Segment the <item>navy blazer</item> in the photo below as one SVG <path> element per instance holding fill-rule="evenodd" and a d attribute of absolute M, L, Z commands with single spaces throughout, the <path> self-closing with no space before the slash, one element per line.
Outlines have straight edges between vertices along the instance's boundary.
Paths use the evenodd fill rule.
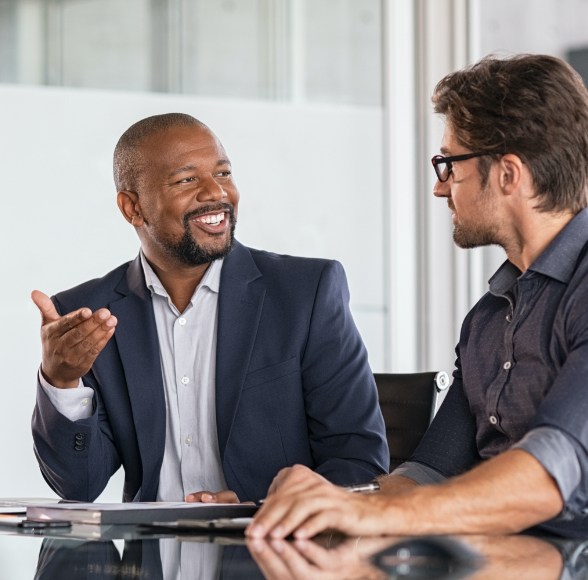
<path fill-rule="evenodd" d="M 222 267 L 219 298 L 216 367 L 216 417 L 220 455 L 227 485 L 243 500 L 262 499 L 278 469 L 298 463 L 309 466 L 337 484 L 367 481 L 388 470 L 389 459 L 385 430 L 367 354 L 348 307 L 349 295 L 343 267 L 336 261 L 285 256 L 249 249 L 237 242 Z M 83 381 L 95 390 L 93 416 L 73 423 L 56 411 L 39 384 L 32 424 L 35 452 L 44 477 L 57 494 L 68 499 L 92 501 L 102 492 L 111 476 L 122 464 L 125 471 L 123 500 L 152 501 L 156 498 L 165 440 L 165 402 L 155 318 L 139 257 L 102 277 L 56 295 L 53 300 L 61 314 L 86 306 L 93 310 L 106 306 L 119 320 L 114 334 Z"/>

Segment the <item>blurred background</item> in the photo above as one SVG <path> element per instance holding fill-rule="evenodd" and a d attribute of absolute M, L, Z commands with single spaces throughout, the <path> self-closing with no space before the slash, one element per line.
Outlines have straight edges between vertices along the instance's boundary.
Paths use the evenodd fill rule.
<path fill-rule="evenodd" d="M 438 152 L 442 127 L 431 111 L 430 96 L 433 86 L 444 74 L 473 62 L 488 53 L 543 52 L 566 58 L 581 72 L 588 75 L 588 0 L 0 0 L 0 133 L 1 241 L 0 364 L 2 415 L 0 422 L 0 496 L 52 496 L 33 458 L 30 425 L 40 353 L 39 316 L 28 296 L 34 287 L 51 294 L 104 273 L 135 256 L 139 246 L 133 230 L 118 214 L 110 160 L 117 138 L 129 125 L 148 115 L 175 111 L 193 114 L 211 127 L 226 146 L 242 196 L 236 235 L 244 244 L 283 253 L 339 259 L 348 273 L 352 311 L 366 343 L 374 371 L 452 370 L 455 345 L 463 316 L 485 290 L 487 279 L 504 258 L 495 247 L 468 251 L 454 248 L 446 203 L 431 196 L 434 175 L 429 159 Z M 120 501 L 123 478 L 118 474 L 100 500 Z"/>

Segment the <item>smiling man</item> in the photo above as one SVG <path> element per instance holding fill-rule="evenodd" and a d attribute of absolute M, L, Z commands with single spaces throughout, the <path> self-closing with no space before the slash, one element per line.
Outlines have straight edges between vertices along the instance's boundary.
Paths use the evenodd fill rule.
<path fill-rule="evenodd" d="M 432 159 L 437 178 L 433 194 L 446 200 L 452 215 L 454 243 L 466 249 L 495 243 L 504 249 L 507 259 L 489 282 L 489 290 L 466 316 L 459 339 L 453 385 L 413 457 L 388 476 L 379 478 L 381 493 L 353 497 L 300 466 L 280 473 L 273 487 L 276 491 L 258 512 L 248 533 L 254 537 L 283 537 L 292 532 L 303 539 L 329 527 L 356 534 L 514 533 L 539 524 L 551 531 L 586 534 L 588 530 L 588 306 L 588 93 L 581 79 L 565 61 L 546 55 L 522 55 L 508 59 L 486 58 L 471 67 L 449 75 L 438 83 L 433 96 L 434 109 L 446 119 L 441 153 Z"/>
<path fill-rule="evenodd" d="M 124 500 L 207 501 L 257 500 L 264 497 L 273 476 L 280 468 L 300 462 L 338 484 L 366 481 L 386 471 L 389 457 L 375 385 L 362 342 L 349 311 L 347 286 L 342 266 L 334 261 L 283 256 L 247 248 L 234 240 L 239 195 L 225 150 L 210 129 L 191 116 L 176 113 L 145 118 L 129 128 L 120 139 L 114 153 L 114 174 L 121 214 L 135 228 L 142 246 L 138 257 L 102 277 L 56 295 L 52 300 L 37 290 L 32 296 L 42 315 L 42 357 L 33 426 L 35 452 L 45 479 L 63 498 L 93 501 L 120 465 L 125 469 Z"/>

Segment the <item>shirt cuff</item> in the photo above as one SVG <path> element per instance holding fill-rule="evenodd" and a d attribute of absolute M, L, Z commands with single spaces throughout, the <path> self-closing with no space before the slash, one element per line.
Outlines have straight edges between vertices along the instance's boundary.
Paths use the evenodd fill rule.
<path fill-rule="evenodd" d="M 414 481 L 420 485 L 428 485 L 441 483 L 446 480 L 446 477 L 434 469 L 425 465 L 415 462 L 408 461 L 403 463 L 393 470 L 392 474 L 406 477 Z"/>
<path fill-rule="evenodd" d="M 513 448 L 523 449 L 535 457 L 553 478 L 558 486 L 564 502 L 568 500 L 581 481 L 581 466 L 574 445 L 564 433 L 558 429 L 551 427 L 538 427 L 528 432 Z"/>
<path fill-rule="evenodd" d="M 84 386 L 80 378 L 77 388 L 60 389 L 53 386 L 45 379 L 39 369 L 38 375 L 38 379 L 41 386 L 57 411 L 71 421 L 76 421 L 82 419 L 88 418 L 92 415 L 93 409 L 92 403 L 94 392 L 92 388 Z"/>

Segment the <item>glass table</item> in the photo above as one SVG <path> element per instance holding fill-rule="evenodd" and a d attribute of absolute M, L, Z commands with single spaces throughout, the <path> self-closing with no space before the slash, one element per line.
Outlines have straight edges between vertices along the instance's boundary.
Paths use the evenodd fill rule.
<path fill-rule="evenodd" d="M 213 534 L 203 531 L 178 534 L 129 526 L 73 526 L 70 530 L 24 531 L 0 527 L 0 579 L 66 580 L 84 578 L 95 580 L 119 579 L 204 580 L 239 578 L 302 579 L 306 580 L 411 578 L 455 580 L 459 578 L 517 580 L 530 577 L 535 580 L 588 578 L 588 541 L 540 537 L 529 535 L 498 536 L 426 537 L 346 537 L 328 533 L 308 541 L 249 541 L 240 533 Z"/>

